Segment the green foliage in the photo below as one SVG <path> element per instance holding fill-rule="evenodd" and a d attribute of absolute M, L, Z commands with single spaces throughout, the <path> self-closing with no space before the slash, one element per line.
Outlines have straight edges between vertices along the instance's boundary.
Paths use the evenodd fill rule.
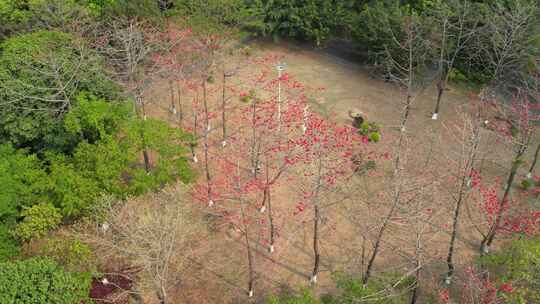
<path fill-rule="evenodd" d="M 0 3 L 0 41 L 3 36 L 7 36 L 11 32 L 18 29 L 17 25 L 28 20 L 30 16 L 30 14 L 25 8 L 24 2 L 20 0 L 2 0 Z"/>
<path fill-rule="evenodd" d="M 349 14 L 343 1 L 329 0 L 309 0 L 305 1 L 297 0 L 252 0 L 247 2 L 249 7 L 255 14 L 259 16 L 259 22 L 252 24 L 255 30 L 263 35 L 270 35 L 276 38 L 281 36 L 304 40 L 313 41 L 318 45 L 329 38 L 333 32 L 338 31 L 349 18 Z"/>
<path fill-rule="evenodd" d="M 315 297 L 311 291 L 305 288 L 299 296 L 294 295 L 290 293 L 284 293 L 278 296 L 273 295 L 268 299 L 268 304 L 321 304 L 321 301 L 315 298 Z"/>
<path fill-rule="evenodd" d="M 44 258 L 33 258 L 24 261 L 8 262 L 0 263 L 0 303 L 18 303 L 22 304 L 45 303 L 68 304 L 80 303 L 88 298 L 91 279 L 90 275 L 86 273 L 75 273 L 67 272 L 51 260 Z"/>
<path fill-rule="evenodd" d="M 133 118 L 131 107 L 126 103 L 108 102 L 102 98 L 90 95 L 86 93 L 81 93 L 76 100 L 76 105 L 66 115 L 64 121 L 64 127 L 67 133 L 77 137 L 77 142 L 86 141 L 90 143 L 94 143 L 106 136 L 116 134 L 117 132 L 125 122 Z"/>
<path fill-rule="evenodd" d="M 154 18 L 162 16 L 159 6 L 159 0 L 86 0 L 89 6 L 94 13 L 99 14 L 100 17 L 104 19 L 111 19 L 121 17 L 126 17 L 131 18 L 135 17 Z"/>
<path fill-rule="evenodd" d="M 43 202 L 47 199 L 44 193 L 48 187 L 46 172 L 41 168 L 41 164 L 35 155 L 30 155 L 22 150 L 17 151 L 10 144 L 0 144 L 0 183 L 2 186 L 2 191 L 0 191 L 0 220 L 5 222 L 16 218 L 23 207 L 28 207 L 39 202 Z"/>
<path fill-rule="evenodd" d="M 257 19 L 257 14 L 247 6 L 244 0 L 176 0 L 174 3 L 174 11 L 180 15 L 190 17 L 190 24 L 199 30 L 212 31 L 222 31 L 229 30 L 224 26 L 231 27 L 237 27 L 242 28 L 247 27 Z"/>
<path fill-rule="evenodd" d="M 135 120 L 126 131 L 127 135 L 126 141 L 126 145 L 135 149 L 135 153 L 139 154 L 145 149 L 155 154 L 155 159 L 153 165 L 152 174 L 139 175 L 134 178 L 132 183 L 135 188 L 135 193 L 140 193 L 146 189 L 159 187 L 177 177 L 184 183 L 188 183 L 193 179 L 194 175 L 193 171 L 189 167 L 187 155 L 188 151 L 186 148 L 187 144 L 193 142 L 193 137 L 179 129 L 170 127 L 166 122 L 154 119 L 148 119 L 146 120 Z"/>
<path fill-rule="evenodd" d="M 405 19 L 409 13 L 409 9 L 402 6 L 399 0 L 388 0 L 384 1 L 375 1 L 365 5 L 362 10 L 355 19 L 351 27 L 353 41 L 359 48 L 368 53 L 368 59 L 372 62 L 377 63 L 382 62 L 387 55 L 387 51 L 391 54 L 397 54 L 401 52 L 400 48 L 395 41 L 401 41 L 405 34 L 403 26 Z"/>
<path fill-rule="evenodd" d="M 60 209 L 63 216 L 68 217 L 73 217 L 80 216 L 93 202 L 103 190 L 99 188 L 98 183 L 93 179 L 85 177 L 79 169 L 75 166 L 70 158 L 59 154 L 49 154 L 48 158 L 50 174 L 49 173 L 50 188 L 49 192 L 51 201 L 56 207 Z"/>
<path fill-rule="evenodd" d="M 341 291 L 339 295 L 325 295 L 323 304 L 351 304 L 356 303 L 364 299 L 371 298 L 370 303 L 381 304 L 399 304 L 408 303 L 409 296 L 402 291 L 408 290 L 414 283 L 414 279 L 410 277 L 407 277 L 403 280 L 400 275 L 390 274 L 386 274 L 376 278 L 373 278 L 368 286 L 364 287 L 361 280 L 349 275 L 342 273 L 335 273 L 335 279 L 338 287 Z M 377 296 L 384 290 L 388 297 L 383 297 Z M 398 286 L 393 287 L 397 282 L 399 282 Z"/>
<path fill-rule="evenodd" d="M 304 289 L 298 296 L 286 290 L 277 295 L 269 297 L 268 304 L 351 304 L 364 302 L 368 298 L 370 303 L 381 304 L 401 304 L 408 303 L 410 296 L 406 293 L 415 283 L 414 277 L 405 277 L 395 274 L 386 274 L 378 278 L 373 278 L 368 286 L 364 287 L 361 280 L 352 276 L 342 273 L 335 273 L 334 278 L 339 291 L 335 293 L 322 295 L 320 298 L 315 297 L 310 290 Z M 380 297 L 382 290 L 387 297 Z"/>
<path fill-rule="evenodd" d="M 62 220 L 62 216 L 57 208 L 55 208 L 50 202 L 45 204 L 37 204 L 22 211 L 21 215 L 24 219 L 17 225 L 15 233 L 21 240 L 29 240 L 33 238 L 39 238 L 45 236 L 49 231 L 58 227 Z"/>
<path fill-rule="evenodd" d="M 115 88 L 107 78 L 100 58 L 89 51 L 81 41 L 67 34 L 53 31 L 42 31 L 11 37 L 0 45 L 2 52 L 0 56 L 0 100 L 4 101 L 0 111 L 0 141 L 10 141 L 17 146 L 45 146 L 48 135 L 54 134 L 59 125 L 64 114 L 69 111 L 80 91 L 86 91 L 93 95 L 100 97 L 110 97 L 115 95 Z"/>
<path fill-rule="evenodd" d="M 523 0 L 508 1 L 504 0 L 495 1 L 478 1 L 473 7 L 474 12 L 471 16 L 480 23 L 476 36 L 457 61 L 457 68 L 471 81 L 482 84 L 493 82 L 504 85 L 512 84 L 526 80 L 538 68 L 536 60 L 530 59 L 540 57 L 540 46 L 537 42 L 540 11 L 539 1 Z M 518 19 L 521 23 L 515 23 Z"/>
<path fill-rule="evenodd" d="M 5 261 L 20 254 L 20 246 L 17 239 L 13 235 L 12 231 L 13 229 L 13 225 L 5 224 L 0 224 L 0 263 Z"/>
<path fill-rule="evenodd" d="M 491 274 L 498 280 L 500 284 L 510 284 L 514 290 L 509 293 L 503 293 L 502 295 L 508 303 L 540 303 L 540 237 L 530 239 L 516 240 L 498 252 L 483 256 L 479 261 L 483 266 L 487 267 Z"/>
<path fill-rule="evenodd" d="M 372 142 L 378 142 L 380 140 L 380 136 L 381 137 L 379 132 L 371 132 L 369 135 L 368 140 Z"/>

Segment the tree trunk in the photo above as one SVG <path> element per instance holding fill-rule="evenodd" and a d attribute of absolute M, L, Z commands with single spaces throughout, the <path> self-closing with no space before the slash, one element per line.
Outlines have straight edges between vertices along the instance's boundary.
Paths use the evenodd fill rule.
<path fill-rule="evenodd" d="M 159 301 L 160 304 L 167 304 L 167 297 L 165 289 L 162 285 L 160 289 L 157 293 Z"/>
<path fill-rule="evenodd" d="M 269 239 L 269 252 L 272 253 L 274 252 L 274 246 L 275 230 L 272 211 L 271 198 L 271 188 L 269 174 L 269 164 L 267 158 L 265 162 L 266 166 L 266 183 L 263 196 L 263 205 L 261 211 L 267 206 L 268 208 L 268 217 L 270 229 L 269 234 L 270 232 Z"/>
<path fill-rule="evenodd" d="M 249 240 L 247 227 L 246 227 L 244 235 L 245 239 L 245 244 L 247 252 L 248 263 L 249 271 L 249 278 L 248 287 L 249 297 L 253 296 L 254 289 L 253 291 L 254 285 L 254 274 L 253 261 L 253 257 L 251 249 Z"/>
<path fill-rule="evenodd" d="M 478 148 L 480 142 L 479 135 L 479 127 L 475 127 L 473 133 L 474 142 L 468 155 L 468 159 L 467 159 L 460 185 L 458 196 L 455 207 L 454 211 L 452 231 L 451 236 L 447 258 L 447 262 L 448 270 L 447 275 L 445 280 L 446 284 L 450 284 L 455 269 L 453 261 L 453 256 L 455 248 L 455 242 L 457 238 L 459 221 L 461 208 L 463 203 L 465 199 L 466 192 L 466 188 L 468 185 L 468 179 L 470 179 L 474 166 L 474 161 L 476 156 L 476 152 Z"/>
<path fill-rule="evenodd" d="M 270 228 L 270 245 L 269 249 L 270 253 L 274 252 L 275 232 L 272 210 L 271 197 L 271 190 L 269 185 L 267 188 L 267 196 L 268 212 L 268 216 Z"/>
<path fill-rule="evenodd" d="M 208 108 L 207 97 L 206 80 L 203 80 L 203 100 L 205 116 L 204 144 L 204 154 L 205 170 L 207 185 L 208 205 L 211 207 L 214 203 L 212 197 L 211 176 L 209 166 L 209 148 L 208 137 L 210 129 Z"/>
<path fill-rule="evenodd" d="M 318 204 L 315 204 L 314 211 L 314 225 L 313 244 L 314 258 L 315 256 L 313 272 L 312 273 L 311 282 L 315 284 L 317 281 L 317 277 L 319 269 L 320 260 L 319 245 L 319 208 Z"/>
<path fill-rule="evenodd" d="M 407 94 L 405 107 L 402 118 L 399 136 L 397 143 L 397 149 L 396 158 L 394 164 L 394 172 L 393 177 L 395 185 L 393 202 L 390 210 L 383 221 L 383 223 L 378 233 L 373 251 L 369 260 L 363 280 L 363 285 L 367 287 L 375 260 L 378 255 L 384 233 L 393 215 L 399 204 L 401 196 L 401 151 L 405 134 L 405 129 L 410 112 L 410 108 L 412 101 L 412 95 L 410 91 L 413 85 L 409 83 L 409 91 Z"/>
<path fill-rule="evenodd" d="M 417 268 L 417 269 L 415 273 L 415 278 L 416 280 L 415 285 L 412 292 L 411 300 L 411 304 L 416 304 L 417 298 L 418 300 L 418 295 L 420 288 L 419 282 L 420 280 L 420 267 L 418 262 L 416 266 Z"/>
<path fill-rule="evenodd" d="M 437 87 L 438 92 L 437 97 L 436 105 L 432 118 L 433 120 L 437 120 L 438 118 L 439 113 L 440 109 L 440 106 L 443 94 L 445 89 L 445 84 L 444 86 L 443 80 L 442 80 L 438 82 Z"/>
<path fill-rule="evenodd" d="M 170 112 L 172 113 L 173 117 L 176 117 L 176 107 L 175 102 L 174 89 L 173 80 L 171 79 L 169 79 L 170 100 Z"/>
<path fill-rule="evenodd" d="M 198 116 L 196 111 L 194 107 L 192 107 L 193 125 L 193 130 L 194 136 L 198 137 L 197 136 L 198 120 Z M 190 146 L 192 154 L 192 158 L 195 163 L 199 162 L 198 161 L 195 150 L 195 144 L 191 145 Z M 196 103 L 198 103 L 199 102 L 198 97 L 199 99 L 199 94 L 197 89 L 196 94 Z"/>
<path fill-rule="evenodd" d="M 177 85 L 178 104 L 178 113 L 179 123 L 182 128 L 183 121 L 184 112 L 183 114 L 182 94 L 182 89 L 180 84 L 178 80 Z"/>
<path fill-rule="evenodd" d="M 251 155 L 251 159 L 253 174 L 253 178 L 256 179 L 257 177 L 257 173 L 259 169 L 259 148 L 257 140 L 256 125 L 256 120 L 257 102 L 257 98 L 253 97 L 252 110 L 252 134 Z"/>
<path fill-rule="evenodd" d="M 457 237 L 460 212 L 462 204 L 466 185 L 466 180 L 467 178 L 464 174 L 460 187 L 460 191 L 458 195 L 458 200 L 457 200 L 454 212 L 452 230 L 450 242 L 447 258 L 447 262 L 448 270 L 447 275 L 445 280 L 446 284 L 450 284 L 454 271 L 453 255 L 455 248 L 455 241 Z"/>
<path fill-rule="evenodd" d="M 502 198 L 499 202 L 499 204 L 496 216 L 495 221 L 491 226 L 487 234 L 483 239 L 481 243 L 480 250 L 480 254 L 483 255 L 489 252 L 489 248 L 494 240 L 502 218 L 503 213 L 503 209 L 510 195 L 512 185 L 516 174 L 520 164 L 520 159 L 525 151 L 526 147 L 522 147 L 516 154 L 514 158 L 512 163 L 512 167 L 505 186 L 505 190 Z"/>
<path fill-rule="evenodd" d="M 141 102 L 141 109 L 143 118 L 143 122 L 142 127 L 140 131 L 141 140 L 142 144 L 142 151 L 146 174 L 150 173 L 151 167 L 149 155 L 147 148 L 146 140 L 145 136 L 144 131 L 146 127 L 146 114 L 145 109 L 144 102 Z"/>
<path fill-rule="evenodd" d="M 396 200 L 387 216 L 384 220 L 383 224 L 381 227 L 377 236 L 373 251 L 367 265 L 366 271 L 363 278 L 363 282 L 362 282 L 365 287 L 368 283 L 371 275 L 373 265 L 375 260 L 378 255 L 380 248 L 380 246 L 384 232 L 390 220 L 391 216 L 393 216 L 394 212 L 397 207 L 397 200 Z"/>
<path fill-rule="evenodd" d="M 226 144 L 226 74 L 227 73 L 223 72 L 223 81 L 222 100 L 222 145 L 225 146 Z"/>
<path fill-rule="evenodd" d="M 540 142 L 537 146 L 534 156 L 534 158 L 530 168 L 528 172 L 528 173 L 527 177 L 530 178 L 532 177 L 532 173 L 536 165 L 540 151 Z"/>

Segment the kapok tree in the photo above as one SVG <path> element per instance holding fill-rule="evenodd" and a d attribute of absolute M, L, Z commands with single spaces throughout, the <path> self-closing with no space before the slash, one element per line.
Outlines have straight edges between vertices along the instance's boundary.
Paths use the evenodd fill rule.
<path fill-rule="evenodd" d="M 298 158 L 302 151 L 295 141 L 302 133 L 304 122 L 303 110 L 307 104 L 307 99 L 303 92 L 305 87 L 286 75 L 282 75 L 278 78 L 270 77 L 269 73 L 264 71 L 254 79 L 254 85 L 260 89 L 262 97 L 255 96 L 253 91 L 242 97 L 247 99 L 251 102 L 242 113 L 243 120 L 248 127 L 246 137 L 247 141 L 244 145 L 248 150 L 251 171 L 254 178 L 262 181 L 264 185 L 260 207 L 261 214 L 267 211 L 269 227 L 268 248 L 270 253 L 274 252 L 276 230 L 272 207 L 272 188 L 278 186 L 280 181 L 286 178 L 289 171 L 294 168 L 295 162 L 290 160 Z M 287 100 L 283 105 L 282 100 Z"/>
<path fill-rule="evenodd" d="M 488 216 L 489 226 L 488 231 L 482 234 L 483 238 L 480 247 L 480 253 L 485 255 L 488 251 L 501 227 L 504 218 L 512 201 L 512 187 L 518 171 L 523 163 L 523 157 L 529 146 L 535 129 L 532 123 L 538 117 L 533 113 L 533 108 L 528 95 L 522 94 L 519 91 L 513 98 L 509 106 L 493 103 L 495 107 L 499 108 L 503 119 L 501 123 L 493 123 L 495 131 L 499 133 L 503 139 L 509 143 L 513 151 L 513 155 L 510 168 L 506 180 L 503 185 L 503 192 L 501 196 L 497 195 L 491 195 L 485 196 L 485 210 Z"/>
<path fill-rule="evenodd" d="M 183 127 L 184 113 L 183 95 L 186 83 L 190 77 L 194 72 L 194 66 L 196 63 L 197 50 L 193 42 L 193 33 L 191 28 L 181 29 L 167 22 L 165 30 L 159 33 L 158 39 L 161 41 L 162 50 L 154 55 L 152 59 L 158 66 L 163 75 L 167 80 L 170 93 L 170 104 L 169 111 L 178 121 L 179 127 Z"/>
<path fill-rule="evenodd" d="M 403 37 L 398 37 L 394 36 L 394 41 L 397 45 L 392 48 L 399 48 L 401 54 L 394 54 L 393 52 L 387 51 L 386 65 L 393 81 L 402 87 L 404 91 L 404 99 L 402 103 L 401 118 L 399 124 L 399 131 L 391 152 L 393 164 L 392 169 L 392 176 L 389 184 L 388 195 L 390 203 L 389 209 L 387 213 L 384 217 L 376 235 L 372 252 L 368 261 L 363 278 L 363 284 L 366 286 L 369 282 L 375 261 L 380 252 L 384 234 L 390 223 L 395 213 L 399 210 L 403 200 L 405 199 L 404 194 L 408 190 L 405 183 L 405 172 L 404 167 L 407 157 L 407 140 L 408 134 L 406 128 L 410 119 L 411 109 L 416 97 L 426 86 L 425 79 L 422 78 L 422 72 L 425 67 L 425 60 L 430 49 L 427 42 L 425 28 L 421 23 L 421 18 L 414 13 L 403 19 L 402 29 L 404 33 Z"/>
<path fill-rule="evenodd" d="M 357 166 L 354 162 L 353 155 L 359 151 L 362 140 L 354 128 L 346 126 L 340 126 L 314 113 L 310 113 L 307 118 L 305 131 L 302 136 L 295 140 L 297 145 L 302 149 L 302 153 L 298 154 L 294 159 L 286 159 L 287 162 L 292 164 L 297 163 L 305 166 L 299 169 L 303 178 L 300 182 L 297 192 L 301 195 L 299 203 L 302 207 L 302 211 L 306 207 L 313 209 L 313 243 L 314 263 L 310 281 L 316 284 L 320 263 L 320 237 L 321 219 L 328 205 L 324 203 L 332 193 L 336 193 L 343 184 L 348 182 L 354 173 Z"/>
<path fill-rule="evenodd" d="M 482 140 L 482 135 L 485 133 L 484 128 L 486 125 L 484 109 L 485 108 L 484 99 L 480 96 L 471 96 L 468 104 L 459 109 L 460 115 L 460 120 L 451 126 L 453 136 L 456 142 L 457 151 L 449 156 L 450 167 L 456 169 L 449 175 L 451 196 L 453 203 L 453 211 L 451 233 L 446 261 L 448 269 L 445 280 L 445 284 L 450 284 L 455 270 L 454 260 L 455 244 L 458 237 L 459 226 L 462 220 L 461 214 L 463 206 L 469 202 L 472 187 L 478 186 L 478 171 L 474 169 L 477 162 L 481 155 L 480 146 Z M 444 185 L 448 188 L 448 183 Z"/>

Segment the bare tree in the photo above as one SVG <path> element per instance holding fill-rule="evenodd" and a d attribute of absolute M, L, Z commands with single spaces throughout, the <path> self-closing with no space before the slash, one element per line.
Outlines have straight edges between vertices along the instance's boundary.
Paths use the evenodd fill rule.
<path fill-rule="evenodd" d="M 483 64 L 492 86 L 507 90 L 511 90 L 515 94 L 518 88 L 523 87 L 523 81 L 529 77 L 530 64 L 537 64 L 536 60 L 540 53 L 537 47 L 532 46 L 532 38 L 535 34 L 539 7 L 537 1 L 517 0 L 508 3 L 496 2 L 490 5 L 485 16 L 484 24 L 479 30 L 478 38 L 472 46 L 477 57 L 472 59 Z"/>
<path fill-rule="evenodd" d="M 403 105 L 398 137 L 393 150 L 393 173 L 389 184 L 392 189 L 389 189 L 390 197 L 390 209 L 383 219 L 376 236 L 371 254 L 362 280 L 364 285 L 368 284 L 376 258 L 379 254 L 385 231 L 390 223 L 391 219 L 398 210 L 403 199 L 403 193 L 406 189 L 404 174 L 404 161 L 406 158 L 406 147 L 407 135 L 406 128 L 409 118 L 412 105 L 418 93 L 425 88 L 425 81 L 420 77 L 423 70 L 426 53 L 429 49 L 426 43 L 424 35 L 425 34 L 418 16 L 412 15 L 405 18 L 403 26 L 406 34 L 403 41 L 399 41 L 396 37 L 394 40 L 406 55 L 407 61 L 407 66 L 400 64 L 388 51 L 387 64 L 390 72 L 391 78 L 405 89 L 405 98 Z"/>
<path fill-rule="evenodd" d="M 458 125 L 452 127 L 453 132 L 450 134 L 455 134 L 456 140 L 458 144 L 454 146 L 461 148 L 457 151 L 456 159 L 452 161 L 455 170 L 451 179 L 456 181 L 454 185 L 449 188 L 449 194 L 452 199 L 454 207 L 452 221 L 452 228 L 447 257 L 447 265 L 448 269 L 445 280 L 445 284 L 450 284 L 455 270 L 454 259 L 455 243 L 458 238 L 459 225 L 461 220 L 461 214 L 463 205 L 467 203 L 469 196 L 469 192 L 472 185 L 472 180 L 474 173 L 475 163 L 479 157 L 479 149 L 482 138 L 482 128 L 487 125 L 483 119 L 482 109 L 484 105 L 482 98 L 476 98 L 459 110 L 461 120 Z"/>
<path fill-rule="evenodd" d="M 434 37 L 437 41 L 436 46 L 438 50 L 438 57 L 436 58 L 437 68 L 437 99 L 435 108 L 432 117 L 433 120 L 437 120 L 439 114 L 442 97 L 446 88 L 451 74 L 457 59 L 466 48 L 470 41 L 476 37 L 477 25 L 479 21 L 474 14 L 474 5 L 467 0 L 449 0 L 451 1 L 442 2 L 434 7 L 430 13 L 436 29 Z"/>
<path fill-rule="evenodd" d="M 180 283 L 182 270 L 194 254 L 194 240 L 204 232 L 203 226 L 187 206 L 188 202 L 184 200 L 187 193 L 179 188 L 158 193 L 149 195 L 108 206 L 105 211 L 107 215 L 105 221 L 107 229 L 94 231 L 87 229 L 81 233 L 83 238 L 95 246 L 101 260 L 105 262 L 109 259 L 120 259 L 141 270 L 140 279 L 137 283 L 141 292 L 153 290 L 161 304 L 172 303 L 169 294 L 170 288 Z"/>
<path fill-rule="evenodd" d="M 144 99 L 145 92 L 151 85 L 156 67 L 148 60 L 151 53 L 157 50 L 157 46 L 154 40 L 157 35 L 157 31 L 148 22 L 140 21 L 133 19 L 119 19 L 112 21 L 109 25 L 109 31 L 105 33 L 100 44 L 100 48 L 107 56 L 112 66 L 116 71 L 117 80 L 125 86 L 133 99 L 134 110 L 138 117 L 143 120 L 147 119 L 146 108 L 147 100 Z M 144 131 L 141 127 L 142 150 L 146 172 L 150 172 L 151 167 L 149 153 L 146 147 Z"/>

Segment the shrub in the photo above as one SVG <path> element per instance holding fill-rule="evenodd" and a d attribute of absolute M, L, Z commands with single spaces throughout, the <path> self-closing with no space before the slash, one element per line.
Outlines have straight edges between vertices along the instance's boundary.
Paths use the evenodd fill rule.
<path fill-rule="evenodd" d="M 479 262 L 490 271 L 493 276 L 498 279 L 498 285 L 511 286 L 512 292 L 507 292 L 501 295 L 509 303 L 540 303 L 540 236 L 532 239 L 525 239 L 513 241 L 499 252 L 483 256 Z"/>
<path fill-rule="evenodd" d="M 373 132 L 369 134 L 369 141 L 376 142 L 378 142 L 380 139 L 380 133 L 378 132 Z"/>
<path fill-rule="evenodd" d="M 406 293 L 415 284 L 415 279 L 409 276 L 403 279 L 401 275 L 391 274 L 384 274 L 377 278 L 373 278 L 368 286 L 364 287 L 362 281 L 359 279 L 344 273 L 334 273 L 334 279 L 339 290 L 331 294 L 326 294 L 318 298 L 308 289 L 304 289 L 300 294 L 296 295 L 287 290 L 283 291 L 278 295 L 271 296 L 267 303 L 270 304 L 346 304 L 361 303 L 370 297 L 370 303 L 381 304 L 402 304 L 409 303 L 411 297 Z M 383 291 L 387 297 L 379 297 Z M 401 283 L 392 288 L 398 280 Z"/>
<path fill-rule="evenodd" d="M 89 273 L 75 273 L 67 272 L 50 259 L 42 258 L 33 258 L 27 260 L 12 262 L 8 262 L 0 263 L 0 303 L 18 303 L 23 304 L 44 303 L 69 304 L 80 303 L 88 298 L 91 279 Z"/>
<path fill-rule="evenodd" d="M 37 251 L 37 255 L 46 257 L 51 259 L 63 267 L 68 271 L 79 272 L 84 272 L 95 273 L 96 269 L 94 257 L 91 248 L 86 244 L 77 239 L 67 239 L 63 237 L 54 237 L 47 240 Z"/>
<path fill-rule="evenodd" d="M 20 252 L 20 246 L 18 242 L 14 236 L 12 232 L 12 225 L 7 224 L 3 223 L 0 226 L 0 262 L 3 262 L 13 257 L 18 255 Z"/>
<path fill-rule="evenodd" d="M 62 222 L 62 216 L 57 208 L 56 208 L 51 204 L 48 203 L 44 204 L 38 204 L 26 209 L 20 213 L 24 220 L 18 224 L 15 233 L 21 240 L 29 240 L 33 238 L 39 238 L 44 236 L 51 230 L 57 227 Z"/>
<path fill-rule="evenodd" d="M 360 126 L 358 130 L 358 133 L 363 136 L 367 137 L 367 139 L 371 142 L 377 142 L 379 141 L 381 137 L 380 133 L 380 129 L 378 125 L 376 123 L 372 122 L 364 121 Z"/>
<path fill-rule="evenodd" d="M 525 190 L 529 189 L 530 185 L 531 187 L 531 182 L 529 180 L 525 179 L 526 180 L 522 180 L 521 183 L 521 187 Z"/>
<path fill-rule="evenodd" d="M 268 301 L 268 304 L 322 304 L 313 294 L 310 290 L 304 289 L 300 295 L 294 295 L 288 292 L 284 292 L 277 296 L 271 296 Z"/>

